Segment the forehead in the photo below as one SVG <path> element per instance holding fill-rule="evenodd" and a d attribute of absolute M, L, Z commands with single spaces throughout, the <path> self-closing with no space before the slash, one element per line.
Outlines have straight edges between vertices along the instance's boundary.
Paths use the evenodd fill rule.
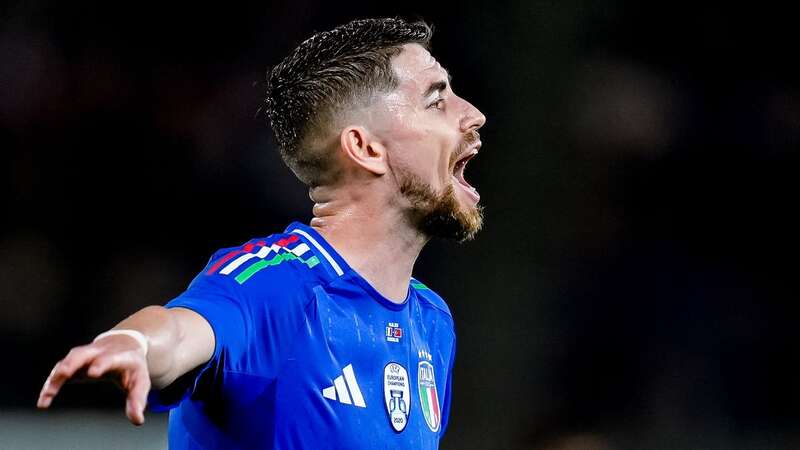
<path fill-rule="evenodd" d="M 418 44 L 405 44 L 401 53 L 393 58 L 392 64 L 399 83 L 399 89 L 405 89 L 426 88 L 428 83 L 432 81 L 447 78 L 447 72 L 426 49 Z"/>

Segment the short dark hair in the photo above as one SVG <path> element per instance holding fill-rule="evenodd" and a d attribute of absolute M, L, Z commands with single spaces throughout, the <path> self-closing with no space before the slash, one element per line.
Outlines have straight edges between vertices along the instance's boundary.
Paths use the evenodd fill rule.
<path fill-rule="evenodd" d="M 417 43 L 429 50 L 433 28 L 423 21 L 409 22 L 399 18 L 381 18 L 356 20 L 324 32 L 318 32 L 302 43 L 287 57 L 270 71 L 266 84 L 266 97 L 261 109 L 268 118 L 284 161 L 303 183 L 313 187 L 329 182 L 330 155 L 313 144 L 314 138 L 325 137 L 329 127 L 339 112 L 369 100 L 375 93 L 393 90 L 398 84 L 390 59 L 401 52 L 403 44 Z"/>

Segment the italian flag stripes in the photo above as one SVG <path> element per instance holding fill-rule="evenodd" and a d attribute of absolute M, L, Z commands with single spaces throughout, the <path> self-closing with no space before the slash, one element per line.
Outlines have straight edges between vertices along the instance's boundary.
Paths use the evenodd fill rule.
<path fill-rule="evenodd" d="M 239 284 L 243 284 L 254 275 L 265 268 L 281 264 L 285 261 L 298 261 L 311 268 L 320 263 L 319 259 L 314 255 L 307 259 L 301 257 L 311 249 L 307 244 L 301 243 L 291 248 L 287 246 L 298 241 L 300 237 L 293 235 L 282 239 L 268 246 L 264 240 L 253 243 L 248 243 L 243 246 L 224 255 L 209 268 L 205 275 L 211 275 L 217 272 L 222 275 L 229 275 L 252 260 L 256 260 L 234 277 Z"/>
<path fill-rule="evenodd" d="M 422 408 L 425 420 L 432 432 L 438 432 L 441 422 L 441 413 L 435 380 L 434 369 L 431 363 L 427 361 L 420 361 L 418 373 L 418 385 L 420 401 Z"/>

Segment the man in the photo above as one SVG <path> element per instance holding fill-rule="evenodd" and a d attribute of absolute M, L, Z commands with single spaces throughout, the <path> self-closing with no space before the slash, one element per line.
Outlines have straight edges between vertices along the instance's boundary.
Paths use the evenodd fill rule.
<path fill-rule="evenodd" d="M 85 346 L 76 347 L 54 367 L 41 392 L 38 406 L 46 409 L 65 382 L 74 376 L 114 377 L 127 392 L 126 416 L 135 424 L 143 424 L 145 405 L 155 410 L 170 409 L 169 441 L 171 448 L 382 448 L 436 449 L 447 425 L 455 341 L 452 316 L 442 298 L 411 276 L 416 257 L 432 236 L 470 240 L 482 225 L 478 192 L 463 179 L 464 166 L 480 149 L 477 131 L 486 121 L 481 112 L 451 91 L 448 74 L 427 51 L 432 31 L 424 22 L 409 23 L 399 19 L 372 19 L 353 22 L 310 37 L 269 74 L 265 108 L 285 162 L 308 187 L 314 206 L 310 226 L 293 222 L 286 231 L 217 252 L 185 292 L 166 305 L 143 308 Z"/>

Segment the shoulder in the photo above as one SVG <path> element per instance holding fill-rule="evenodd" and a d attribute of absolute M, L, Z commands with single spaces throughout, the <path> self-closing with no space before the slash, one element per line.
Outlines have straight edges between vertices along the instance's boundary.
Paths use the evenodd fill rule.
<path fill-rule="evenodd" d="M 447 304 L 443 298 L 425 284 L 415 278 L 411 277 L 411 286 L 416 292 L 420 300 L 420 304 L 424 307 L 428 307 L 437 310 L 448 317 L 452 322 L 452 314 Z"/>
<path fill-rule="evenodd" d="M 238 246 L 219 249 L 213 254 L 203 271 L 192 281 L 192 286 L 215 285 L 226 289 L 240 297 L 262 299 L 266 296 L 272 299 L 276 297 L 294 296 L 298 291 L 302 291 L 303 286 L 326 277 L 326 273 L 314 248 L 305 243 L 300 235 L 289 233 L 277 233 L 265 237 L 253 238 Z"/>

